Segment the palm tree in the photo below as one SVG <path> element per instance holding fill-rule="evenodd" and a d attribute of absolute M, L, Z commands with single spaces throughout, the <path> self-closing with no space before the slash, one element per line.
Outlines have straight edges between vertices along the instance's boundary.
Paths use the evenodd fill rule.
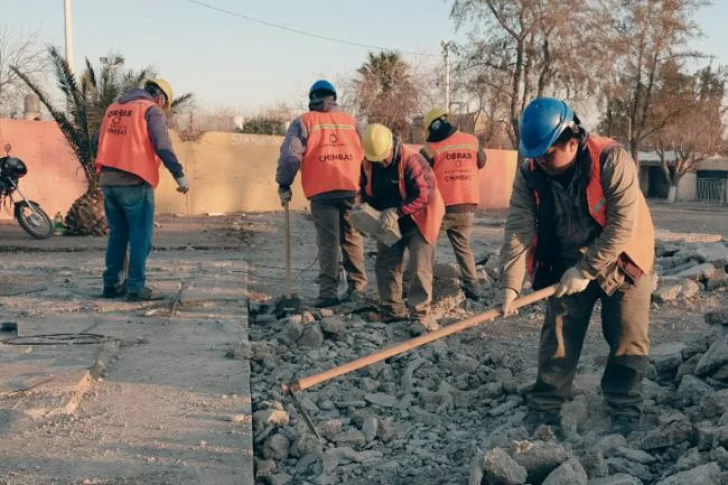
<path fill-rule="evenodd" d="M 99 68 L 95 68 L 86 57 L 86 67 L 79 80 L 71 70 L 66 60 L 55 47 L 49 47 L 49 53 L 55 72 L 57 86 L 65 98 L 67 111 L 57 108 L 41 87 L 15 66 L 10 66 L 14 73 L 19 76 L 38 97 L 54 119 L 74 152 L 85 175 L 87 182 L 87 191 L 73 203 L 66 217 L 67 234 L 80 235 L 105 235 L 108 229 L 103 206 L 103 194 L 99 186 L 95 163 L 95 154 L 92 148 L 92 138 L 99 128 L 107 107 L 117 100 L 120 95 L 136 87 L 141 87 L 146 79 L 152 78 L 157 74 L 149 67 L 136 71 L 128 70 L 122 73 L 115 66 L 123 61 L 122 56 L 115 56 L 116 63 L 105 63 Z M 172 106 L 173 110 L 190 101 L 193 94 L 187 93 L 173 100 Z"/>
<path fill-rule="evenodd" d="M 366 61 L 357 71 L 358 76 L 355 80 L 356 94 L 356 103 L 359 111 L 367 117 L 369 122 L 379 122 L 389 127 L 396 133 L 402 133 L 408 124 L 408 120 L 417 110 L 419 92 L 412 75 L 410 66 L 395 52 L 382 52 L 375 54 L 370 52 Z"/>

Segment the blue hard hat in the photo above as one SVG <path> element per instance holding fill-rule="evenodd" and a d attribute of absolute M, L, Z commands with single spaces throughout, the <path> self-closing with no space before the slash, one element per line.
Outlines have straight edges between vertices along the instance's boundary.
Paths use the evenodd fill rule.
<path fill-rule="evenodd" d="M 546 97 L 538 97 L 531 101 L 521 115 L 520 124 L 520 134 L 519 151 L 520 155 L 526 158 L 536 158 L 542 156 L 567 128 L 573 125 L 575 117 L 571 108 L 564 101 Z"/>
<path fill-rule="evenodd" d="M 333 94 L 335 100 L 337 95 L 336 89 L 332 83 L 327 80 L 322 79 L 315 82 L 311 87 L 309 91 L 309 99 L 312 99 L 314 93 L 319 92 L 328 92 Z"/>

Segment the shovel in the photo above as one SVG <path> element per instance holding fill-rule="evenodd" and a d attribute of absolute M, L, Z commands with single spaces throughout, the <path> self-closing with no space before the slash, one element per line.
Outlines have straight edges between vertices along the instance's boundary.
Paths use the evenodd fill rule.
<path fill-rule="evenodd" d="M 281 316 L 289 314 L 296 314 L 301 312 L 301 301 L 298 295 L 292 292 L 291 259 L 290 217 L 289 202 L 284 203 L 285 217 L 285 226 L 284 230 L 285 244 L 285 272 L 284 295 L 279 298 L 275 305 L 275 311 L 276 315 Z"/>
<path fill-rule="evenodd" d="M 475 326 L 503 315 L 501 307 L 494 307 L 485 312 L 447 326 L 435 331 L 389 347 L 385 349 L 333 368 L 324 372 L 306 377 L 294 382 L 282 385 L 282 391 L 291 397 L 298 410 L 302 415 L 312 433 L 318 437 L 317 433 L 309 416 L 300 405 L 294 393 L 307 389 L 340 376 L 368 366 L 442 338 Z M 533 304 L 554 295 L 559 285 L 555 284 L 515 300 L 512 306 L 514 310 Z"/>

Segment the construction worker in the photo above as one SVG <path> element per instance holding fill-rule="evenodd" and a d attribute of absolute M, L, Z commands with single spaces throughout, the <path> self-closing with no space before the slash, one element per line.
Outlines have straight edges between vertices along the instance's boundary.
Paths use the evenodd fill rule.
<path fill-rule="evenodd" d="M 564 401 L 570 397 L 577 366 L 590 318 L 597 299 L 601 301 L 602 330 L 610 350 L 601 384 L 611 414 L 614 431 L 626 431 L 638 422 L 642 411 L 642 381 L 648 361 L 648 328 L 654 254 L 654 228 L 649 210 L 640 188 L 635 163 L 627 152 L 613 140 L 588 134 L 566 102 L 551 98 L 536 98 L 525 108 L 520 121 L 520 155 L 528 159 L 516 175 L 502 250 L 503 276 L 503 313 L 511 314 L 512 303 L 521 290 L 524 274 L 528 269 L 534 290 L 558 283 L 556 295 L 549 299 L 541 334 L 536 382 L 525 391 L 525 398 L 532 410 L 527 420 L 532 426 L 554 419 Z"/>
<path fill-rule="evenodd" d="M 346 274 L 348 289 L 343 301 L 362 298 L 367 282 L 362 239 L 351 223 L 351 212 L 359 187 L 359 179 L 363 154 L 356 121 L 352 116 L 340 111 L 336 103 L 337 93 L 333 84 L 325 80 L 319 80 L 312 85 L 309 92 L 309 111 L 291 123 L 280 151 L 276 180 L 279 186 L 279 197 L 285 207 L 292 199 L 291 186 L 300 168 L 304 195 L 311 201 L 311 213 L 316 227 L 319 265 L 319 296 L 313 305 L 320 308 L 335 306 L 341 302 L 338 291 L 340 270 L 339 253 L 343 254 L 343 264 Z"/>
<path fill-rule="evenodd" d="M 425 159 L 416 151 L 408 148 L 386 127 L 380 124 L 369 124 L 362 137 L 365 160 L 362 168 L 361 187 L 362 200 L 380 212 L 382 229 L 388 230 L 398 227 L 403 237 L 391 247 L 379 242 L 375 266 L 378 292 L 386 321 L 408 319 L 403 300 L 403 267 L 405 250 L 409 251 L 409 270 L 411 281 L 407 299 L 413 332 L 439 328 L 429 314 L 432 297 L 433 266 L 437 239 L 445 209 L 432 169 Z"/>
<path fill-rule="evenodd" d="M 104 195 L 104 208 L 110 231 L 106 253 L 103 296 L 107 298 L 126 296 L 128 301 L 140 301 L 160 299 L 146 284 L 145 268 L 148 255 L 152 248 L 154 209 L 154 189 L 158 186 L 160 160 L 173 176 L 178 186 L 177 190 L 185 195 L 190 188 L 182 167 L 175 154 L 168 133 L 167 119 L 164 111 L 169 110 L 173 99 L 173 89 L 164 79 L 154 79 L 146 82 L 143 89 L 133 89 L 107 108 L 98 134 L 95 163 L 100 176 L 100 182 Z M 129 249 L 128 281 L 121 281 L 128 245 Z"/>
<path fill-rule="evenodd" d="M 434 169 L 438 187 L 442 195 L 446 208 L 446 212 L 442 225 L 450 241 L 457 261 L 460 268 L 462 287 L 467 298 L 476 299 L 483 297 L 479 287 L 474 257 L 470 245 L 470 236 L 472 231 L 475 211 L 480 201 L 478 170 L 483 169 L 487 159 L 476 137 L 460 131 L 449 122 L 447 110 L 434 108 L 424 117 L 424 127 L 427 132 L 427 140 L 420 152 Z"/>

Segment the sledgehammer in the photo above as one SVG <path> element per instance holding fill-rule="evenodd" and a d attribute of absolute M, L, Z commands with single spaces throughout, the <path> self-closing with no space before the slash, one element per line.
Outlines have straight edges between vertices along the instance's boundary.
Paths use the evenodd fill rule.
<path fill-rule="evenodd" d="M 485 312 L 407 341 L 395 345 L 336 367 L 324 372 L 306 377 L 294 382 L 282 385 L 283 392 L 291 396 L 295 405 L 303 416 L 308 426 L 317 437 L 318 435 L 309 416 L 299 404 L 294 393 L 307 389 L 340 376 L 379 362 L 391 357 L 419 347 L 439 339 L 462 331 L 503 315 L 502 307 L 494 307 Z M 533 304 L 554 295 L 559 285 L 555 284 L 515 300 L 512 306 L 514 310 Z"/>

